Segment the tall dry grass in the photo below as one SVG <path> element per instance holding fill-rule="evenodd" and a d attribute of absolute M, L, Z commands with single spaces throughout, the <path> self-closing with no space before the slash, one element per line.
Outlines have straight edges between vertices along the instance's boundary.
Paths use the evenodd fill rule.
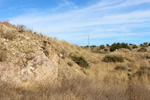
<path fill-rule="evenodd" d="M 56 85 L 46 84 L 48 85 L 42 84 L 35 84 L 39 87 L 37 88 L 32 90 L 32 89 L 19 88 L 19 87 L 6 83 L 1 82 L 0 85 L 0 96 L 1 100 L 149 100 L 150 96 L 150 92 L 149 88 L 146 87 L 145 83 L 138 81 L 138 83 L 133 85 L 132 83 L 130 86 L 125 84 L 115 84 L 92 81 L 92 80 L 85 78 L 80 78 L 82 77 L 70 80 L 63 80 L 60 85 Z"/>

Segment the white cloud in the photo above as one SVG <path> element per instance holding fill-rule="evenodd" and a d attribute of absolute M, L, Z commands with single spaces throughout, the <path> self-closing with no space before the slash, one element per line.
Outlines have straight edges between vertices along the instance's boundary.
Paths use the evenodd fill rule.
<path fill-rule="evenodd" d="M 12 18 L 11 22 L 17 24 L 23 24 L 28 26 L 31 27 L 37 31 L 42 32 L 48 35 L 50 35 L 60 38 L 58 39 L 63 39 L 72 42 L 73 39 L 74 41 L 73 43 L 77 43 L 76 41 L 78 41 L 86 38 L 88 34 L 92 34 L 92 38 L 102 38 L 113 37 L 132 36 L 137 34 L 135 32 L 131 32 L 130 28 L 142 27 L 146 27 L 148 24 L 150 27 L 150 9 L 144 10 L 136 10 L 133 12 L 129 11 L 123 12 L 110 13 L 111 11 L 114 12 L 113 8 L 121 9 L 122 7 L 126 7 L 127 11 L 128 6 L 132 6 L 141 4 L 146 3 L 150 3 L 150 0 L 124 0 L 126 1 L 120 0 L 103 0 L 96 4 L 85 8 L 73 10 L 69 10 L 65 12 L 52 14 L 48 10 L 43 12 L 30 13 Z M 65 3 L 57 7 L 53 10 L 58 10 L 65 6 L 77 6 L 70 2 L 69 2 L 65 0 Z M 118 33 L 121 32 L 126 32 L 122 34 Z M 106 27 L 109 26 L 108 28 Z"/>

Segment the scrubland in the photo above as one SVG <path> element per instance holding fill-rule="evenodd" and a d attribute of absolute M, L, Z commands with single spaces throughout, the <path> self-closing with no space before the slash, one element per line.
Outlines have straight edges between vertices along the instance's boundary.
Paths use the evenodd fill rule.
<path fill-rule="evenodd" d="M 0 74 L 0 100 L 150 100 L 150 55 L 149 46 L 143 47 L 137 46 L 136 48 L 126 49 L 118 49 L 111 52 L 108 50 L 111 49 L 107 46 L 104 47 L 100 46 L 101 50 L 98 50 L 99 47 L 95 47 L 90 49 L 71 44 L 65 41 L 61 41 L 54 38 L 48 37 L 44 35 L 33 32 L 30 30 L 24 30 L 23 26 L 17 29 L 17 31 L 12 30 L 10 31 L 7 30 L 5 35 L 3 32 L 5 30 L 1 30 L 1 35 L 0 39 L 1 43 L 0 49 L 0 64 L 2 65 L 12 60 L 10 59 L 14 57 L 19 57 L 21 60 L 22 54 L 27 55 L 36 51 L 41 50 L 50 60 L 53 56 L 53 60 L 57 60 L 58 63 L 58 71 L 57 78 L 51 81 L 49 79 L 37 81 L 32 80 L 21 83 L 24 85 L 19 85 L 12 81 L 6 81 L 2 80 L 3 73 Z M 34 40 L 39 42 L 37 45 L 34 45 Z M 12 27 L 7 24 L 6 26 L 14 29 L 16 27 Z M 25 63 L 20 62 L 18 66 L 21 66 Z M 18 45 L 21 41 L 23 41 L 22 45 Z M 145 48 L 147 50 L 142 50 L 141 48 Z M 59 57 L 56 59 L 55 56 L 57 55 Z M 9 46 L 13 45 L 13 49 Z M 49 43 L 45 45 L 42 43 Z M 53 49 L 48 50 L 52 47 Z M 48 77 L 53 77 L 52 75 Z M 25 84 L 29 84 L 25 86 Z M 30 45 L 27 44 L 30 43 Z M 19 49 L 22 48 L 22 50 Z"/>

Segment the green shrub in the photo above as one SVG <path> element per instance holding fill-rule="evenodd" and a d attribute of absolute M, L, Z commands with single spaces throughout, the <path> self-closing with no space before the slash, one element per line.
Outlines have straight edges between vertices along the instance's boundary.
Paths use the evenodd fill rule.
<path fill-rule="evenodd" d="M 94 48 L 97 47 L 95 46 L 97 45 L 93 45 L 89 47 Z"/>
<path fill-rule="evenodd" d="M 130 50 L 131 49 L 127 43 L 113 43 L 110 48 L 110 51 L 115 51 L 116 49 L 125 48 Z"/>
<path fill-rule="evenodd" d="M 84 57 L 80 56 L 81 57 L 75 56 L 71 56 L 71 59 L 75 62 L 81 67 L 85 68 L 89 68 L 89 64 L 87 62 Z"/>
<path fill-rule="evenodd" d="M 103 59 L 104 62 L 123 62 L 124 60 L 125 59 L 121 56 L 111 55 L 106 55 Z"/>
<path fill-rule="evenodd" d="M 106 47 L 104 45 L 99 45 L 101 46 L 98 48 L 103 49 Z"/>
<path fill-rule="evenodd" d="M 110 47 L 110 45 L 108 44 L 105 45 L 108 47 Z"/>
<path fill-rule="evenodd" d="M 149 45 L 149 43 L 148 42 L 144 42 L 143 45 L 141 42 L 140 47 L 148 47 Z"/>
<path fill-rule="evenodd" d="M 135 45 L 133 45 L 132 48 L 134 49 L 135 48 L 139 48 Z"/>
<path fill-rule="evenodd" d="M 108 49 L 104 49 L 105 52 L 108 52 Z"/>

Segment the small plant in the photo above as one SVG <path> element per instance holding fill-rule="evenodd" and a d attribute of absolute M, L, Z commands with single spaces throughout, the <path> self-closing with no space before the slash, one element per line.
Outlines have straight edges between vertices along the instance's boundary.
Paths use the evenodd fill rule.
<path fill-rule="evenodd" d="M 104 62 L 123 62 L 124 60 L 125 59 L 121 56 L 111 55 L 106 55 L 103 59 Z"/>
<path fill-rule="evenodd" d="M 77 56 L 71 56 L 71 59 L 75 62 L 81 67 L 85 68 L 89 68 L 89 64 L 87 62 L 84 57 L 80 56 L 79 57 Z"/>
<path fill-rule="evenodd" d="M 121 65 L 118 65 L 113 69 L 122 71 L 126 70 L 126 67 L 125 67 Z"/>

